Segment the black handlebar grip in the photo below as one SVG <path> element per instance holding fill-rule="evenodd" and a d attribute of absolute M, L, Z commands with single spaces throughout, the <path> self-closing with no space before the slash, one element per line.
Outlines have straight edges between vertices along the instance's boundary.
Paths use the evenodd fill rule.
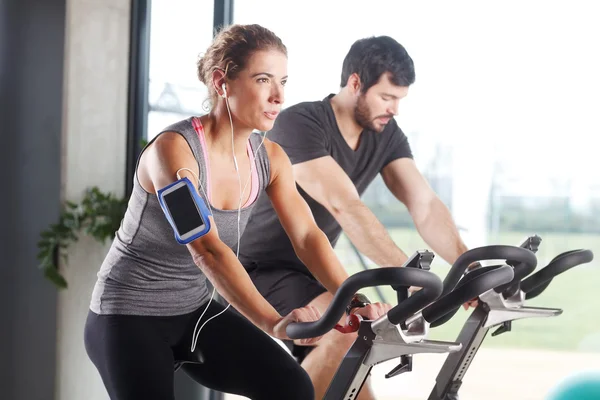
<path fill-rule="evenodd" d="M 529 290 L 531 291 L 525 293 L 525 299 L 528 300 L 532 299 L 538 296 L 551 284 L 553 279 L 551 279 L 546 281 L 540 285 L 536 286 L 533 290 Z"/>
<path fill-rule="evenodd" d="M 434 325 L 438 320 L 450 313 L 454 313 L 459 309 L 461 305 L 498 286 L 511 281 L 514 276 L 513 268 L 507 265 L 503 265 L 486 271 L 471 279 L 467 280 L 459 285 L 455 290 L 441 297 L 433 303 L 425 308 L 422 313 L 423 318 L 433 326 L 438 326 L 439 324 Z"/>
<path fill-rule="evenodd" d="M 436 298 L 441 292 L 442 284 L 440 278 L 431 272 L 415 268 L 397 267 L 386 267 L 358 272 L 351 276 L 340 286 L 328 308 L 319 320 L 312 322 L 290 323 L 286 328 L 287 335 L 292 339 L 310 338 L 320 336 L 330 331 L 340 320 L 353 295 L 362 288 L 385 285 L 412 286 L 422 287 L 426 295 L 431 296 L 431 292 L 437 292 Z M 410 298 L 402 304 L 401 310 L 421 304 L 418 298 L 409 303 Z M 396 311 L 394 315 L 403 315 L 401 311 Z"/>
<path fill-rule="evenodd" d="M 592 250 L 582 249 L 564 252 L 556 257 L 545 267 L 521 282 L 521 290 L 526 294 L 526 298 L 529 299 L 541 294 L 545 288 L 549 285 L 551 280 L 558 275 L 578 265 L 591 262 L 593 259 L 593 254 Z"/>
<path fill-rule="evenodd" d="M 458 283 L 457 288 L 459 288 L 481 275 L 487 272 L 507 265 L 503 264 L 502 265 L 498 265 L 482 267 L 477 268 L 468 272 L 462 280 Z M 453 318 L 453 317 L 460 308 L 460 306 L 455 308 L 441 317 L 436 319 L 433 323 L 429 324 L 433 327 L 436 327 L 444 324 Z M 493 289 L 496 290 L 497 288 Z"/>
<path fill-rule="evenodd" d="M 433 274 L 425 276 L 424 274 L 423 279 L 427 279 L 426 285 L 422 286 L 422 289 L 412 295 L 402 302 L 398 304 L 388 311 L 387 315 L 390 322 L 395 325 L 406 320 L 409 317 L 416 313 L 435 300 L 441 295 L 443 287 L 442 280 Z M 413 286 L 421 286 L 419 285 L 410 285 Z"/>
<path fill-rule="evenodd" d="M 498 293 L 503 293 L 505 297 L 510 297 L 520 290 L 520 281 L 530 274 L 536 269 L 536 265 L 530 265 L 526 263 L 518 262 L 510 260 L 507 260 L 507 264 L 513 266 L 514 272 L 514 277 L 512 281 L 504 285 L 502 285 L 494 289 Z M 531 235 L 523 242 L 518 246 L 530 250 L 535 254 L 538 250 L 542 240 L 540 236 L 536 235 Z"/>
<path fill-rule="evenodd" d="M 512 281 L 520 280 L 532 273 L 535 269 L 537 265 L 537 258 L 535 264 L 531 264 L 524 262 L 517 262 L 513 260 L 508 260 L 509 265 L 513 266 L 515 276 Z M 523 243 L 519 247 L 527 249 L 531 251 L 535 254 L 538 250 L 541 242 L 541 238 L 536 235 L 530 237 Z"/>
<path fill-rule="evenodd" d="M 444 280 L 444 286 L 442 296 L 446 295 L 453 291 L 462 276 L 469 265 L 477 261 L 503 259 L 526 264 L 534 268 L 537 264 L 537 259 L 534 253 L 530 250 L 518 246 L 498 245 L 491 245 L 475 248 L 467 251 L 460 256 L 455 262 Z"/>
<path fill-rule="evenodd" d="M 542 293 L 551 283 L 553 279 L 548 279 L 550 280 L 546 280 L 543 284 L 537 285 L 534 289 L 529 291 L 530 292 L 525 293 L 525 299 L 528 300 L 536 297 Z M 566 255 L 579 250 L 572 250 L 560 254 L 553 258 L 550 263 L 552 263 L 562 256 Z M 519 282 L 518 289 L 521 290 L 520 284 Z"/>

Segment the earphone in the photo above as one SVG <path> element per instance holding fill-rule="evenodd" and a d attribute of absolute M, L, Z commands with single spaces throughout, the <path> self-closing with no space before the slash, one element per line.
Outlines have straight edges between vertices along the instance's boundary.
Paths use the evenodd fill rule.
<path fill-rule="evenodd" d="M 237 241 L 236 256 L 239 260 L 240 238 L 240 225 L 242 201 L 242 196 L 251 180 L 252 168 L 256 168 L 255 162 L 258 152 L 263 145 L 266 138 L 266 131 L 260 144 L 254 152 L 254 155 L 250 165 L 250 172 L 242 190 L 241 178 L 237 160 L 235 153 L 234 140 L 234 134 L 232 118 L 228 100 L 225 82 L 222 82 L 221 88 L 223 92 L 220 96 L 224 99 L 227 109 L 230 122 L 232 151 L 233 160 L 238 179 L 240 194 L 237 213 Z M 205 321 L 198 330 L 198 325 L 208 309 L 213 299 L 216 290 L 213 286 L 211 297 L 206 307 L 198 319 L 194 328 L 190 351 L 194 352 L 200 332 L 209 321 L 217 317 L 226 311 L 231 306 L 228 303 L 225 309 Z M 199 185 L 207 200 L 207 202 L 212 214 L 212 208 L 210 204 L 210 200 L 205 192 L 200 179 L 197 177 Z"/>

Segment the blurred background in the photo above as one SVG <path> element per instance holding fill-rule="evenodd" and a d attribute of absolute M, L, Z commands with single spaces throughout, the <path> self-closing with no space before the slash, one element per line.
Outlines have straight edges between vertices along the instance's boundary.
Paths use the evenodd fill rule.
<path fill-rule="evenodd" d="M 258 23 L 274 31 L 287 46 L 289 58 L 286 105 L 317 100 L 338 91 L 343 57 L 356 39 L 376 35 L 390 35 L 404 45 L 415 62 L 417 80 L 401 104 L 397 121 L 409 139 L 418 166 L 454 216 L 469 247 L 490 244 L 518 244 L 532 233 L 542 237 L 537 266 L 544 266 L 559 253 L 578 248 L 592 249 L 597 259 L 554 280 L 550 288 L 530 305 L 563 308 L 561 317 L 515 322 L 512 332 L 487 339 L 464 380 L 460 399 L 544 399 L 560 381 L 581 371 L 600 369 L 600 240 L 600 62 L 599 3 L 592 1 L 410 1 L 388 0 L 359 1 L 189 0 L 0 0 L 0 67 L 2 102 L 2 170 L 4 218 L 0 300 L 4 310 L 0 330 L 0 399 L 108 399 L 103 387 L 83 348 L 83 326 L 96 273 L 108 247 L 111 226 L 104 235 L 83 234 L 63 251 L 66 259 L 40 245 L 40 234 L 61 219 L 67 202 L 82 202 L 94 187 L 120 201 L 130 193 L 135 160 L 143 144 L 168 124 L 189 116 L 206 113 L 207 90 L 196 78 L 195 62 L 211 41 L 216 28 L 233 23 Z M 379 399 L 422 399 L 428 396 L 445 355 L 415 356 L 412 372 L 388 380 L 382 376 L 396 364 L 385 364 L 374 368 L 374 388 Z M 404 206 L 396 200 L 378 177 L 362 197 L 389 230 L 397 244 L 409 254 L 427 247 L 416 231 Z M 351 274 L 373 264 L 356 253 L 344 236 L 335 249 Z M 199 387 L 177 373 L 178 399 L 223 399 L 221 395 Z M 470 311 L 461 310 L 451 322 L 431 331 L 432 339 L 454 340 Z M 449 266 L 437 257 L 431 269 L 444 278 Z M 374 299 L 394 301 L 392 290 L 367 293 Z M 68 287 L 62 282 L 41 266 L 58 265 Z M 124 203 L 95 197 L 118 210 Z"/>

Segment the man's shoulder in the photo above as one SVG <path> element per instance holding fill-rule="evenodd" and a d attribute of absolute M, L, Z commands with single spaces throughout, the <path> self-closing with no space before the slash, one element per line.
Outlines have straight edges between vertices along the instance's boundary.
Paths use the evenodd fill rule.
<path fill-rule="evenodd" d="M 297 118 L 324 119 L 327 115 L 327 104 L 323 100 L 319 101 L 306 101 L 297 103 L 286 108 L 282 110 L 279 117 L 284 117 L 281 119 Z"/>
<path fill-rule="evenodd" d="M 277 118 L 272 129 L 269 134 L 272 139 L 277 142 L 284 142 L 289 144 L 295 141 L 308 139 L 309 137 L 320 141 L 325 133 L 329 130 L 330 123 L 326 104 L 322 101 L 305 101 L 293 105 L 283 110 Z"/>
<path fill-rule="evenodd" d="M 412 150 L 407 136 L 398 124 L 396 120 L 392 119 L 381 134 L 379 143 L 379 147 L 383 157 L 386 158 L 389 154 L 393 159 L 403 157 L 408 157 L 412 158 Z"/>

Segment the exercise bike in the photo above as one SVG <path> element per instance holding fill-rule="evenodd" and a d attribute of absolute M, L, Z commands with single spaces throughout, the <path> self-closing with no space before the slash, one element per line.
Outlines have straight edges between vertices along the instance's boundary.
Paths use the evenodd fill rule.
<path fill-rule="evenodd" d="M 559 316 L 563 311 L 560 309 L 523 306 L 526 301 L 538 296 L 548 287 L 554 277 L 578 265 L 591 262 L 594 254 L 589 250 L 581 249 L 566 252 L 557 256 L 544 268 L 527 278 L 535 270 L 536 264 L 524 263 L 511 257 L 503 258 L 514 268 L 514 278 L 509 282 L 489 290 L 479 296 L 477 306 L 464 325 L 457 339 L 462 348 L 448 356 L 437 377 L 435 385 L 427 400 L 459 400 L 458 393 L 465 375 L 473 359 L 490 329 L 498 327 L 490 336 L 496 336 L 511 331 L 513 321 L 526 318 Z M 495 269 L 505 267 L 496 265 L 476 268 L 470 271 L 464 278 L 474 279 Z M 527 239 L 519 246 L 536 253 L 542 240 L 535 234 Z M 431 323 L 432 327 L 439 326 L 451 318 L 458 309 L 455 309 Z M 455 278 L 449 275 L 446 280 Z"/>
<path fill-rule="evenodd" d="M 386 379 L 412 370 L 412 355 L 420 353 L 451 353 L 459 351 L 462 347 L 461 343 L 426 340 L 430 321 L 440 318 L 465 302 L 499 285 L 510 282 L 514 276 L 513 269 L 506 265 L 490 271 L 453 288 L 436 307 L 430 308 L 427 317 L 420 311 L 436 303 L 444 288 L 439 278 L 429 271 L 434 255 L 428 251 L 418 251 L 401 267 L 374 269 L 360 272 L 347 279 L 335 295 L 332 302 L 319 321 L 308 323 L 293 323 L 288 326 L 286 332 L 291 339 L 296 339 L 320 336 L 334 328 L 344 333 L 357 332 L 357 338 L 345 356 L 324 396 L 324 400 L 351 400 L 357 396 L 374 365 L 399 357 L 400 363 L 386 375 Z M 381 285 L 391 285 L 397 294 L 398 304 L 385 315 L 375 321 L 363 320 L 358 315 L 349 315 L 344 326 L 337 324 L 352 296 L 361 288 Z M 516 247 L 504 246 L 504 253 L 497 249 L 503 255 L 512 249 L 515 257 L 529 261 L 535 260 L 535 255 L 528 250 Z M 469 264 L 455 263 L 452 270 L 460 277 Z M 407 289 L 412 286 L 423 288 L 410 296 Z M 476 254 L 485 258 L 483 249 Z"/>

